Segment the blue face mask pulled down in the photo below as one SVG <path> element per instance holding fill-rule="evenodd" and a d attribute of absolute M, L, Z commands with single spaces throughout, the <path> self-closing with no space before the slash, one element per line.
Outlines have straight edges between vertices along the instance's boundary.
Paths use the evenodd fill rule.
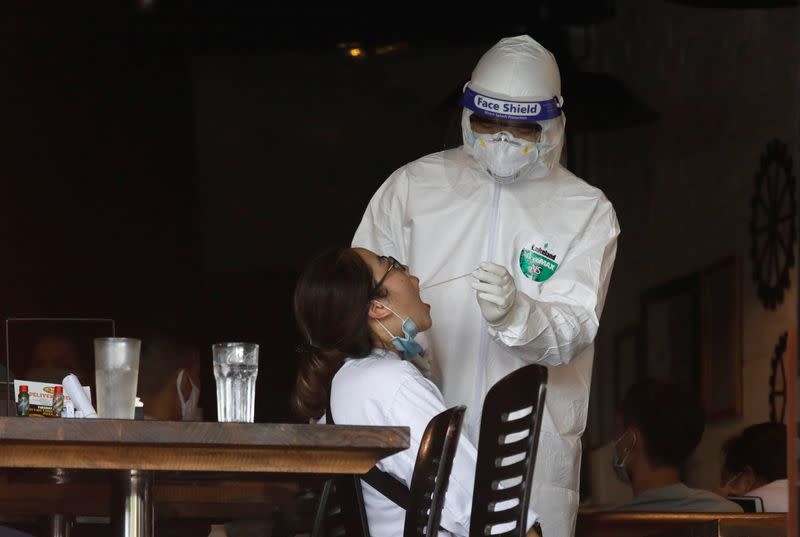
<path fill-rule="evenodd" d="M 403 337 L 393 335 L 379 320 L 378 322 L 387 333 L 392 337 L 391 341 L 397 350 L 402 353 L 403 359 L 410 360 L 418 356 L 424 356 L 424 350 L 420 344 L 414 339 L 418 332 L 418 328 L 413 320 L 409 317 L 403 319 L 393 310 L 385 304 L 377 302 L 388 309 L 390 312 L 403 321 L 402 326 Z"/>

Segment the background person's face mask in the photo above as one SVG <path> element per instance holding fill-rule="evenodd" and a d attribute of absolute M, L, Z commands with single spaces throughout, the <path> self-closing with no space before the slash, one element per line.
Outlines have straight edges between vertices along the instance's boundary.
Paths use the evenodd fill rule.
<path fill-rule="evenodd" d="M 472 149 L 476 160 L 499 182 L 505 184 L 514 182 L 518 179 L 522 170 L 527 166 L 535 163 L 539 156 L 539 151 L 536 143 L 522 138 L 516 138 L 509 133 L 502 131 L 494 134 L 480 134 L 472 132 L 473 142 Z"/>
<path fill-rule="evenodd" d="M 199 389 L 192 380 L 190 376 L 188 377 L 191 387 L 191 391 L 188 398 L 184 398 L 181 388 L 183 377 L 185 373 L 185 369 L 181 369 L 178 374 L 176 383 L 181 409 L 181 417 L 182 421 L 190 421 L 196 419 L 196 416 L 199 404 Z"/>
<path fill-rule="evenodd" d="M 621 460 L 620 459 L 617 453 L 617 446 L 628 433 L 626 430 L 619 438 L 614 441 L 613 446 L 612 467 L 618 479 L 626 484 L 630 484 L 631 482 L 630 476 L 625 466 L 625 463 L 636 442 L 636 437 L 634 436 L 633 445 L 626 450 Z"/>
<path fill-rule="evenodd" d="M 409 317 L 403 319 L 387 305 L 376 301 L 376 302 L 389 310 L 393 315 L 402 320 L 402 330 L 404 337 L 397 336 L 393 335 L 383 323 L 378 320 L 378 322 L 391 338 L 391 341 L 397 350 L 401 352 L 404 360 L 410 360 L 418 356 L 424 356 L 424 350 L 420 344 L 414 339 L 418 332 L 418 328 L 413 320 Z"/>

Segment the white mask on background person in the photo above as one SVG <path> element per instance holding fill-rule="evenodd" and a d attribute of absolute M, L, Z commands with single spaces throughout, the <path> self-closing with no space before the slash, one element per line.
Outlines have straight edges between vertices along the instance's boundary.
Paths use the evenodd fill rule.
<path fill-rule="evenodd" d="M 199 404 L 199 397 L 200 393 L 199 389 L 192 380 L 190 376 L 187 377 L 191 385 L 191 391 L 188 398 L 184 398 L 181 388 L 183 377 L 185 373 L 185 369 L 181 369 L 179 372 L 177 377 L 176 386 L 181 408 L 181 417 L 182 421 L 190 421 L 195 420 Z"/>

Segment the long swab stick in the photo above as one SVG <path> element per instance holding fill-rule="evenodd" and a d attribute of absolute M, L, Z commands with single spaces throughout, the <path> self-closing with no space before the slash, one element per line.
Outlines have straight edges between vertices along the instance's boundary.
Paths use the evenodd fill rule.
<path fill-rule="evenodd" d="M 420 290 L 424 290 L 441 285 L 459 279 L 472 275 L 474 270 L 465 274 L 458 276 L 439 282 L 431 284 L 425 286 L 420 288 Z"/>

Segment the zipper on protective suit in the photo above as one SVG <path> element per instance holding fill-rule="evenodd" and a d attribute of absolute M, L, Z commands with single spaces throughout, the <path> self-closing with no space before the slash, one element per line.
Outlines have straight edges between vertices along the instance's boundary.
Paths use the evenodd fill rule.
<path fill-rule="evenodd" d="M 478 438 L 480 430 L 480 420 L 482 412 L 482 395 L 486 379 L 486 367 L 488 355 L 488 348 L 489 340 L 487 320 L 481 316 L 480 331 L 481 335 L 478 360 L 476 367 L 472 409 L 474 409 L 470 426 L 475 438 L 475 444 L 478 445 Z M 503 185 L 495 181 L 487 240 L 487 249 L 485 259 L 494 262 L 494 252 L 500 197 Z"/>

